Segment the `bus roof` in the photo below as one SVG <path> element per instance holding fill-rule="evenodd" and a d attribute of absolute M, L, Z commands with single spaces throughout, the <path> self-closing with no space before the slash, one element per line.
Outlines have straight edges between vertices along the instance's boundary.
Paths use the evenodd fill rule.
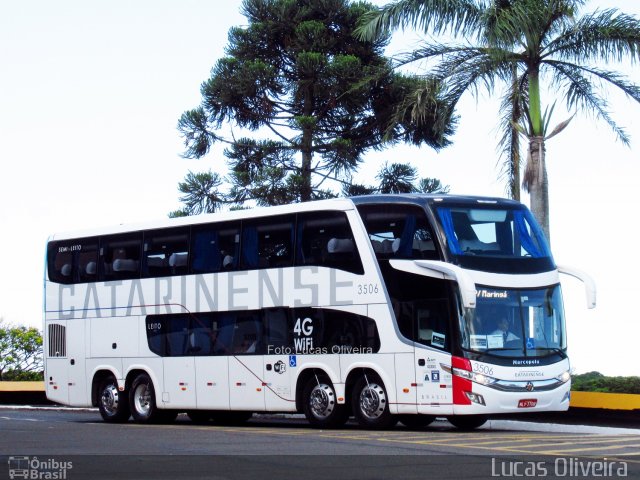
<path fill-rule="evenodd" d="M 354 209 L 354 205 L 351 199 L 345 198 L 330 199 L 276 206 L 250 208 L 250 209 L 227 211 L 183 217 L 159 219 L 149 221 L 108 226 L 89 229 L 55 233 L 49 237 L 49 241 L 54 240 L 97 236 L 156 229 L 195 225 L 260 217 L 264 217 L 319 210 L 332 210 L 345 211 Z"/>
<path fill-rule="evenodd" d="M 512 207 L 522 207 L 521 203 L 514 200 L 497 197 L 491 197 L 464 195 L 436 194 L 379 194 L 354 197 L 350 199 L 357 205 L 368 204 L 391 203 L 406 203 L 423 205 L 427 204 L 456 205 L 482 205 L 493 204 Z"/>
<path fill-rule="evenodd" d="M 507 206 L 520 206 L 520 202 L 497 197 L 468 196 L 443 194 L 377 194 L 354 197 L 330 199 L 276 206 L 249 208 L 251 209 L 227 211 L 184 217 L 160 219 L 144 222 L 134 223 L 57 233 L 50 236 L 49 241 L 54 240 L 96 236 L 184 226 L 279 215 L 320 210 L 331 210 L 346 211 L 354 209 L 354 205 L 388 203 L 405 204 L 409 203 L 421 205 L 437 203 L 448 204 L 463 204 L 494 203 Z"/>

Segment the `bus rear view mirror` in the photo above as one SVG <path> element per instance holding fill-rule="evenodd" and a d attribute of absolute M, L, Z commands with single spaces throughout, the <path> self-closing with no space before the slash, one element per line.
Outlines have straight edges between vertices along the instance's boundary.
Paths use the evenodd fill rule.
<path fill-rule="evenodd" d="M 558 265 L 557 267 L 559 273 L 565 274 L 573 277 L 578 279 L 583 282 L 585 289 L 586 298 L 587 304 L 587 309 L 592 309 L 596 307 L 596 288 L 595 281 L 586 273 L 580 270 L 571 267 Z"/>

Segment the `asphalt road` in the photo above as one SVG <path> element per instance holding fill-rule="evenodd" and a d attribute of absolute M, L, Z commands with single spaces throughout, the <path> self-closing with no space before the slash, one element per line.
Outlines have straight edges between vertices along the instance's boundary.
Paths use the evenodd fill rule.
<path fill-rule="evenodd" d="M 492 419 L 485 427 L 473 432 L 460 432 L 445 421 L 437 421 L 428 428 L 414 431 L 400 426 L 387 431 L 364 431 L 351 424 L 340 430 L 322 430 L 310 428 L 302 418 L 257 417 L 240 427 L 193 424 L 182 414 L 175 423 L 167 425 L 107 424 L 102 422 L 97 411 L 41 409 L 30 410 L 2 408 L 0 412 L 0 478 L 48 478 L 73 479 L 92 478 L 292 478 L 378 478 L 382 479 L 427 478 L 485 478 L 534 476 L 550 478 L 578 478 L 615 477 L 640 478 L 640 430 L 543 424 Z M 25 470 L 25 462 L 33 463 Z"/>

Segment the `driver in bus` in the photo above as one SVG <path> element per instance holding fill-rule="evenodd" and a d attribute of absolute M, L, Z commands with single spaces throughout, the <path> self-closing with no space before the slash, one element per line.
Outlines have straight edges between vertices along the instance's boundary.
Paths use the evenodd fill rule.
<path fill-rule="evenodd" d="M 519 337 L 509 330 L 509 322 L 506 317 L 502 317 L 498 322 L 498 328 L 491 333 L 494 335 L 502 335 L 505 343 L 516 340 L 520 339 Z"/>

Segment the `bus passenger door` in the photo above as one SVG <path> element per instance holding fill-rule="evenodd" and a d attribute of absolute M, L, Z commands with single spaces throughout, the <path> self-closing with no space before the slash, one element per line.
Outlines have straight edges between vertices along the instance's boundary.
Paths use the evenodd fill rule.
<path fill-rule="evenodd" d="M 446 302 L 442 300 L 429 300 L 422 302 L 416 302 L 414 315 L 416 326 L 415 368 L 416 372 L 418 413 L 427 414 L 444 415 L 452 413 L 452 382 L 451 375 L 445 371 L 442 366 L 451 364 L 450 346 L 452 342 L 448 320 L 449 316 Z"/>
<path fill-rule="evenodd" d="M 265 395 L 265 402 L 267 411 L 295 411 L 295 390 L 292 394 L 291 372 L 295 365 L 295 358 L 288 355 L 291 338 L 289 323 L 289 310 L 281 308 L 272 308 L 263 311 L 265 332 L 264 341 L 264 357 Z"/>
<path fill-rule="evenodd" d="M 296 407 L 295 400 L 295 392 L 292 391 L 291 380 L 291 368 L 290 359 L 295 357 L 287 355 L 268 355 L 264 356 L 265 366 L 265 402 L 267 411 L 295 411 Z"/>

